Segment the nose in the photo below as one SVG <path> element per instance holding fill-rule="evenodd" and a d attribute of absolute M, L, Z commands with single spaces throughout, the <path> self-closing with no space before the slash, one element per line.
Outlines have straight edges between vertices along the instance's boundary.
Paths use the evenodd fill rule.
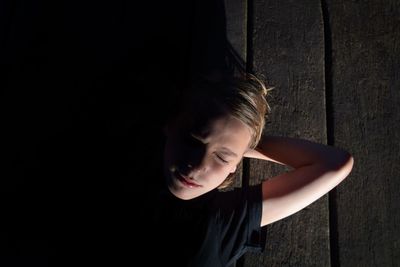
<path fill-rule="evenodd" d="M 205 170 L 207 165 L 206 160 L 206 150 L 202 148 L 200 152 L 200 150 L 191 151 L 191 153 L 186 154 L 185 158 L 183 158 L 182 163 L 183 163 L 180 169 L 183 173 L 183 174 L 188 175 L 193 174 L 200 171 Z"/>
<path fill-rule="evenodd" d="M 202 160 L 205 155 L 207 149 L 207 145 L 197 140 L 191 140 L 186 146 L 185 151 L 185 155 L 187 164 L 193 166 L 191 167 L 196 167 Z"/>
<path fill-rule="evenodd" d="M 203 169 L 204 169 L 204 164 L 200 163 L 196 164 L 192 163 L 188 163 L 186 164 L 182 164 L 180 168 L 179 169 L 181 173 L 187 176 L 192 176 L 196 173 Z"/>

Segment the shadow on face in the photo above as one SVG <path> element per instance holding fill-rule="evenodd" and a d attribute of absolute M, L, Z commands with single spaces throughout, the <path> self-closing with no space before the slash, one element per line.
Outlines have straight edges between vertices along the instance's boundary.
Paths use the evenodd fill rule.
<path fill-rule="evenodd" d="M 195 103 L 188 102 L 185 109 L 166 127 L 166 142 L 164 154 L 164 174 L 169 188 L 172 193 L 179 198 L 186 199 L 190 199 L 199 196 L 216 188 L 228 177 L 228 175 L 235 172 L 237 165 L 241 160 L 244 153 L 248 148 L 251 137 L 251 129 L 241 121 L 234 117 L 215 102 L 206 100 Z"/>

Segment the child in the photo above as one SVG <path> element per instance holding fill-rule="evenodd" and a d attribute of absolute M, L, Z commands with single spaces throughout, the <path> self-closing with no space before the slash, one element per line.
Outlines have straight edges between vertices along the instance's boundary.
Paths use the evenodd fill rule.
<path fill-rule="evenodd" d="M 165 263 L 170 263 L 176 266 L 228 266 L 250 249 L 261 249 L 264 245 L 260 232 L 262 227 L 295 213 L 318 199 L 339 184 L 351 171 L 353 164 L 353 157 L 344 150 L 300 139 L 261 135 L 269 108 L 266 97 L 268 91 L 265 85 L 253 75 L 247 74 L 241 78 L 222 78 L 217 81 L 199 79 L 182 97 L 182 104 L 178 105 L 165 127 L 164 174 L 167 189 L 161 194 L 155 218 L 156 226 L 155 237 L 160 246 L 162 252 L 159 259 Z M 228 191 L 219 189 L 227 186 L 243 157 L 256 158 L 290 166 L 295 170 L 284 173 L 255 186 L 246 186 Z"/>

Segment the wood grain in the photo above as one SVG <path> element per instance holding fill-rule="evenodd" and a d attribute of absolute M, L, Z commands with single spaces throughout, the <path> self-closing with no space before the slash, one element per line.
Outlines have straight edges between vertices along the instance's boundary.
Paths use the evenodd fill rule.
<path fill-rule="evenodd" d="M 333 134 L 335 146 L 346 148 L 354 155 L 355 163 L 351 176 L 337 190 L 336 204 L 337 208 L 337 229 L 338 265 L 343 266 L 399 266 L 400 262 L 400 193 L 399 165 L 400 143 L 400 90 L 400 1 L 327 1 L 332 33 L 332 99 L 334 134 Z"/>
<path fill-rule="evenodd" d="M 323 21 L 320 3 L 316 1 L 299 2 L 287 1 L 275 1 L 255 0 L 249 7 L 251 11 L 250 17 L 252 25 L 251 38 L 252 47 L 248 48 L 250 53 L 254 72 L 265 79 L 269 85 L 275 87 L 269 99 L 272 110 L 269 121 L 266 126 L 266 134 L 298 137 L 326 144 L 325 88 L 324 79 L 324 40 Z M 329 266 L 329 243 L 328 204 L 327 197 L 325 196 L 296 214 L 282 220 L 266 226 L 267 242 L 264 254 L 247 254 L 243 261 L 243 266 Z M 268 162 L 251 160 L 249 166 L 250 184 L 256 184 L 267 178 L 272 177 L 290 169 Z"/>
<path fill-rule="evenodd" d="M 247 3 L 242 0 L 224 0 L 226 23 L 226 28 L 227 48 L 231 47 L 233 53 L 240 58 L 237 59 L 239 64 L 245 64 L 246 60 L 246 48 L 247 36 L 246 32 L 247 20 Z M 242 172 L 243 166 L 242 162 L 238 167 L 236 172 L 236 176 L 232 187 L 242 187 Z"/>

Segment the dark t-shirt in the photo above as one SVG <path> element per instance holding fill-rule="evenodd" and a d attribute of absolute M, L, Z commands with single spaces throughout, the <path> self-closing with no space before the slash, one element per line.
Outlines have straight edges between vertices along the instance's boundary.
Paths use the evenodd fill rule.
<path fill-rule="evenodd" d="M 253 187 L 237 189 L 225 192 L 214 190 L 198 198 L 187 201 L 178 199 L 166 190 L 161 194 L 159 205 L 154 218 L 156 223 L 155 228 L 154 242 L 158 256 L 154 259 L 171 266 L 227 266 L 231 264 L 247 251 L 251 250 L 261 251 L 264 245 L 260 227 L 262 210 L 261 203 L 261 184 Z"/>
<path fill-rule="evenodd" d="M 5 224 L 2 233 L 6 233 L 5 242 L 0 256 L 7 255 L 0 260 L 0 264 L 19 266 L 32 265 L 36 262 L 47 262 L 52 266 L 90 266 L 94 265 L 127 266 L 143 265 L 148 266 L 203 266 L 208 267 L 229 265 L 249 249 L 259 249 L 264 247 L 260 232 L 261 210 L 261 185 L 226 192 L 212 191 L 198 198 L 188 201 L 179 200 L 165 189 L 160 192 L 162 172 L 153 166 L 162 166 L 161 153 L 153 153 L 157 149 L 142 149 L 151 155 L 140 153 L 147 161 L 133 161 L 132 173 L 128 173 L 129 179 L 124 180 L 124 190 L 118 187 L 118 179 L 109 175 L 111 171 L 102 173 L 103 169 L 97 170 L 94 176 L 105 183 L 100 187 L 93 181 L 94 188 L 90 190 L 79 190 L 81 186 L 65 186 L 60 190 L 25 193 L 17 195 L 10 199 L 11 206 L 4 212 Z M 80 172 L 76 171 L 77 176 L 70 179 L 82 179 L 82 184 L 91 185 Z"/>

